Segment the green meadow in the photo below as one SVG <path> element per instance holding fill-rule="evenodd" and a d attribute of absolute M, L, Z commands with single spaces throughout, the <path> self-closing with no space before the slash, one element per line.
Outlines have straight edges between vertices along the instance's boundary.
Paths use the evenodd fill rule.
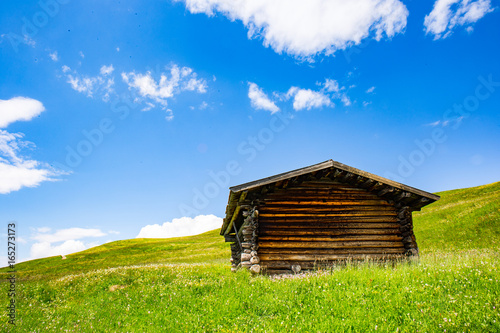
<path fill-rule="evenodd" d="M 383 264 L 367 262 L 356 265 L 348 264 L 310 273 L 287 277 L 252 276 L 246 271 L 230 272 L 229 247 L 216 230 L 195 236 L 169 239 L 137 239 L 113 242 L 68 256 L 65 261 L 58 256 L 16 264 L 16 326 L 9 324 L 5 309 L 8 304 L 7 268 L 0 269 L 1 306 L 4 311 L 0 325 L 1 332 L 284 332 L 500 332 L 500 182 L 488 185 L 439 193 L 441 200 L 414 214 L 415 232 L 421 255 L 418 261 Z"/>

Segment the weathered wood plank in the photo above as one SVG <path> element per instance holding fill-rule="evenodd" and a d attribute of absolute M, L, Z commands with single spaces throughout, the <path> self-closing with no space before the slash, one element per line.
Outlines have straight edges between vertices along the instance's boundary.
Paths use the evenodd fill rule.
<path fill-rule="evenodd" d="M 265 254 L 297 254 L 301 255 L 312 254 L 366 254 L 381 253 L 396 254 L 400 254 L 404 253 L 405 249 L 403 248 L 362 248 L 340 249 L 317 249 L 289 248 L 264 248 L 259 250 L 259 256 Z"/>
<path fill-rule="evenodd" d="M 306 235 L 306 237 L 302 236 L 284 236 L 280 235 L 266 236 L 259 236 L 259 242 L 269 242 L 273 241 L 286 242 L 328 242 L 361 241 L 402 241 L 403 237 L 399 235 L 348 235 L 343 234 L 339 235 L 321 235 L 315 236 Z"/>
<path fill-rule="evenodd" d="M 316 197 L 308 200 L 284 201 L 280 200 L 272 201 L 265 201 L 262 208 L 275 207 L 304 206 L 308 208 L 311 206 L 369 206 L 390 207 L 394 207 L 384 200 L 371 199 L 347 200 L 338 199 L 340 200 L 327 200 L 321 197 Z"/>
<path fill-rule="evenodd" d="M 367 216 L 396 216 L 396 212 L 392 210 L 388 211 L 372 210 L 374 211 L 359 211 L 339 210 L 338 212 L 332 213 L 316 213 L 318 214 L 310 213 L 266 213 L 265 211 L 260 213 L 260 217 L 266 218 L 267 217 L 302 217 L 307 218 L 307 217 L 311 218 L 324 217 L 338 217 L 342 216 L 345 217 L 360 216 L 358 217 Z"/>
<path fill-rule="evenodd" d="M 259 248 L 364 248 L 371 247 L 378 248 L 376 247 L 396 248 L 402 248 L 404 244 L 400 241 L 345 241 L 313 242 L 291 242 L 269 241 L 263 241 L 259 240 Z"/>
<path fill-rule="evenodd" d="M 272 193 L 267 195 L 274 196 L 282 195 L 286 193 L 292 194 L 352 194 L 350 195 L 357 194 L 362 194 L 366 195 L 371 193 L 368 190 L 360 188 L 348 187 L 336 187 L 338 188 L 321 186 L 322 187 L 300 186 L 293 186 L 295 187 L 290 187 L 286 189 L 277 189 Z"/>
<path fill-rule="evenodd" d="M 348 228 L 338 229 L 332 229 L 328 230 L 322 229 L 313 229 L 288 228 L 284 229 L 271 229 L 263 230 L 259 232 L 259 237 L 270 236 L 322 236 L 326 235 L 330 236 L 341 235 L 349 235 L 347 234 L 356 235 L 393 235 L 401 233 L 399 228 L 385 229 L 352 229 Z"/>
<path fill-rule="evenodd" d="M 294 213 L 307 212 L 311 214 L 334 212 L 393 212 L 395 215 L 397 211 L 395 208 L 390 206 L 380 206 L 375 205 L 371 206 L 331 206 L 327 207 L 323 206 L 297 207 L 299 206 L 279 207 L 270 206 L 272 207 L 264 206 L 259 210 L 262 214 L 278 212 Z"/>
<path fill-rule="evenodd" d="M 267 223 L 271 224 L 292 223 L 325 223 L 329 224 L 340 223 L 356 222 L 369 223 L 378 223 L 376 222 L 388 223 L 392 222 L 393 223 L 398 221 L 396 216 L 372 216 L 368 215 L 362 216 L 354 216 L 350 215 L 342 216 L 335 215 L 333 216 L 297 216 L 266 217 L 259 216 L 259 224 L 266 225 Z"/>
<path fill-rule="evenodd" d="M 326 222 L 305 222 L 303 223 L 282 223 L 278 224 L 272 223 L 260 223 L 259 228 L 260 232 L 279 230 L 299 230 L 303 229 L 308 230 L 316 230 L 349 229 L 371 229 L 369 230 L 378 229 L 399 229 L 400 225 L 396 222 L 390 223 L 382 223 L 370 222 L 366 223 L 358 222 L 334 222 L 330 223 Z"/>

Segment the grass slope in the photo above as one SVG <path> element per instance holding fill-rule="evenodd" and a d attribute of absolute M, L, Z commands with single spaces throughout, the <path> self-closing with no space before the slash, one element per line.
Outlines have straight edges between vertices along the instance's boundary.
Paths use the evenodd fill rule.
<path fill-rule="evenodd" d="M 18 279 L 25 280 L 52 279 L 70 274 L 76 274 L 99 269 L 126 266 L 133 266 L 149 264 L 176 263 L 207 263 L 221 261 L 230 257 L 230 251 L 217 230 L 213 230 L 199 235 L 164 239 L 134 239 L 111 242 L 73 254 L 67 255 L 65 261 L 59 256 L 46 258 L 20 263 L 16 265 Z M 2 274 L 8 269 L 2 268 L 0 272 L 0 278 L 4 278 Z"/>
<path fill-rule="evenodd" d="M 413 213 L 415 234 L 419 247 L 424 253 L 428 251 L 488 248 L 500 248 L 500 181 L 492 184 L 477 187 L 440 192 L 441 199 L 418 212 Z"/>
<path fill-rule="evenodd" d="M 297 278 L 275 279 L 263 276 L 252 277 L 245 270 L 234 274 L 229 271 L 229 248 L 216 230 L 197 236 L 170 239 L 137 239 L 110 243 L 68 256 L 66 260 L 56 257 L 36 260 L 16 265 L 18 281 L 16 285 L 17 327 L 8 324 L 5 315 L 0 322 L 0 331 L 72 331 L 77 332 L 154 331 L 183 332 L 207 331 L 228 332 L 266 331 L 311 331 L 360 332 L 370 331 L 429 332 L 496 332 L 500 331 L 500 300 L 499 199 L 500 182 L 490 185 L 439 193 L 443 199 L 414 215 L 415 232 L 422 254 L 419 262 L 379 265 L 368 262 L 358 266 L 337 267 L 332 271 L 321 271 Z M 8 284 L 2 281 L 0 294 L 7 295 Z M 8 297 L 0 297 L 0 307 L 6 309 Z M 0 269 L 0 278 L 5 279 L 7 269 Z"/>

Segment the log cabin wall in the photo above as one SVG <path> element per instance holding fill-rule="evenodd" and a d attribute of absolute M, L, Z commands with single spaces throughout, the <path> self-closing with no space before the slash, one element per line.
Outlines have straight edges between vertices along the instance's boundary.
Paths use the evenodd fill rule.
<path fill-rule="evenodd" d="M 412 213 L 437 200 L 439 196 L 330 160 L 318 164 L 231 187 L 226 212 L 220 232 L 231 245 L 232 255 L 231 259 L 233 272 L 244 266 L 254 273 L 262 271 L 270 274 L 296 272 L 331 265 L 340 261 L 372 259 L 377 260 L 388 260 L 418 256 L 418 248 L 413 232 Z"/>
<path fill-rule="evenodd" d="M 340 260 L 387 259 L 399 258 L 406 253 L 398 212 L 395 205 L 366 190 L 338 182 L 309 181 L 296 186 L 270 193 L 260 200 L 259 209 L 258 240 L 259 248 L 258 252 L 262 268 L 271 273 L 284 273 L 294 266 L 294 270 L 311 269 L 328 265 Z"/>

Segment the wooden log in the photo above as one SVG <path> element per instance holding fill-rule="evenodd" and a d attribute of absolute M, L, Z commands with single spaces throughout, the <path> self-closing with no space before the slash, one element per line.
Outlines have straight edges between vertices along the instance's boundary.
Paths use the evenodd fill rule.
<path fill-rule="evenodd" d="M 261 199 L 262 202 L 267 203 L 271 202 L 288 201 L 343 201 L 372 200 L 376 200 L 382 202 L 386 200 L 379 197 L 375 194 L 366 192 L 367 193 L 353 194 L 330 194 L 326 193 L 322 194 L 307 194 L 297 193 L 278 195 L 270 195 L 265 197 Z"/>
<path fill-rule="evenodd" d="M 411 193 L 405 191 L 401 191 L 399 194 L 394 197 L 394 201 L 398 202 L 402 200 L 411 196 Z"/>
<path fill-rule="evenodd" d="M 377 193 L 377 196 L 381 197 L 385 195 L 394 191 L 395 189 L 392 187 L 388 186 L 384 188 Z"/>
<path fill-rule="evenodd" d="M 406 225 L 401 225 L 399 229 L 401 233 L 408 232 L 408 231 L 412 231 L 413 229 L 411 224 L 404 224 Z"/>
<path fill-rule="evenodd" d="M 400 209 L 397 215 L 398 219 L 402 220 L 405 219 L 409 219 L 411 218 L 411 214 L 408 206 L 405 206 Z"/>
<path fill-rule="evenodd" d="M 396 216 L 396 213 L 393 211 L 386 211 L 376 210 L 368 211 L 366 210 L 362 211 L 358 211 L 340 210 L 333 213 L 305 213 L 307 212 L 301 213 L 272 213 L 262 212 L 261 215 L 263 218 L 270 217 L 303 217 L 307 218 L 328 217 L 337 217 L 344 216 L 342 217 L 361 216 Z"/>
<path fill-rule="evenodd" d="M 359 187 L 364 188 L 362 189 L 367 189 L 371 187 L 375 182 L 375 180 L 371 179 L 367 179 L 366 181 L 359 185 Z"/>
<path fill-rule="evenodd" d="M 309 214 L 318 214 L 332 212 L 330 213 L 341 212 L 356 212 L 360 213 L 365 212 L 383 212 L 391 212 L 395 217 L 396 211 L 394 207 L 388 206 L 380 206 L 376 205 L 368 206 L 355 206 L 331 206 L 327 207 L 323 206 L 316 206 L 302 207 L 298 206 L 280 207 L 266 207 L 268 206 L 262 208 L 262 214 L 269 214 L 273 213 L 286 212 L 286 214 L 296 213 L 300 213 L 304 212 Z"/>
<path fill-rule="evenodd" d="M 366 190 L 370 191 L 368 192 L 376 191 L 383 187 L 384 186 L 386 185 L 381 182 L 376 182 Z"/>
<path fill-rule="evenodd" d="M 288 264 L 289 268 L 292 262 L 297 262 L 303 261 L 307 262 L 324 261 L 348 260 L 351 259 L 393 259 L 402 257 L 403 253 L 399 254 L 393 254 L 376 253 L 372 254 L 352 254 L 324 255 L 298 255 L 292 254 L 288 255 L 282 254 L 270 254 L 262 255 L 262 264 L 272 268 L 272 261 L 283 261 Z"/>
<path fill-rule="evenodd" d="M 399 235 L 339 235 L 317 236 L 286 236 L 274 235 L 272 236 L 264 236 L 259 238 L 259 242 L 269 242 L 273 241 L 286 242 L 323 242 L 356 241 L 402 241 L 403 237 Z"/>
<path fill-rule="evenodd" d="M 297 254 L 301 255 L 312 254 L 314 255 L 319 254 L 368 254 L 380 253 L 395 254 L 400 254 L 404 253 L 405 249 L 401 247 L 399 248 L 362 248 L 340 249 L 317 249 L 319 248 L 311 249 L 297 248 L 293 249 L 287 248 L 265 248 L 259 250 L 260 255 L 271 254 Z"/>
<path fill-rule="evenodd" d="M 345 241 L 313 242 L 290 242 L 268 241 L 260 241 L 258 246 L 262 249 L 267 248 L 335 248 L 366 248 L 370 247 L 377 248 L 377 247 L 396 248 L 403 247 L 403 243 L 400 241 Z"/>
<path fill-rule="evenodd" d="M 401 233 L 399 228 L 383 229 L 334 229 L 327 230 L 323 229 L 296 229 L 289 228 L 285 229 L 278 229 L 263 231 L 261 232 L 260 237 L 273 236 L 322 236 L 329 235 L 327 236 L 348 235 L 395 235 Z"/>
<path fill-rule="evenodd" d="M 279 224 L 294 223 L 324 223 L 322 224 L 349 223 L 357 222 L 364 223 L 394 223 L 398 221 L 396 216 L 372 216 L 368 215 L 364 216 L 351 216 L 353 215 L 341 216 L 335 215 L 333 216 L 284 216 L 262 217 L 259 221 L 259 225 Z"/>
<path fill-rule="evenodd" d="M 290 187 L 285 190 L 278 190 L 268 195 L 271 196 L 285 194 L 304 193 L 313 194 L 336 193 L 340 194 L 353 193 L 351 194 L 357 193 L 364 194 L 368 193 L 367 190 L 353 187 L 348 185 L 334 186 L 315 186 L 317 185 L 309 186 L 302 184 L 298 186 Z M 381 182 L 379 186 L 384 186 Z"/>
<path fill-rule="evenodd" d="M 233 235 L 226 234 L 225 236 L 224 234 L 225 242 L 236 242 L 237 240 L 236 241 L 236 237 L 237 236 Z"/>
<path fill-rule="evenodd" d="M 261 209 L 269 209 L 275 207 L 280 207 L 278 208 L 287 207 L 298 207 L 313 208 L 316 206 L 371 206 L 386 207 L 390 207 L 395 210 L 396 209 L 385 200 L 373 199 L 366 199 L 364 200 L 324 201 L 303 200 L 291 201 L 269 201 L 264 203 Z"/>
<path fill-rule="evenodd" d="M 310 222 L 306 221 L 304 222 L 299 222 L 287 223 L 283 222 L 279 223 L 270 223 L 268 222 L 259 224 L 259 232 L 282 231 L 292 230 L 297 231 L 301 229 L 321 230 L 342 229 L 399 229 L 401 226 L 396 222 L 389 222 L 385 223 L 375 222 L 332 222 L 328 221 L 318 222 Z"/>

